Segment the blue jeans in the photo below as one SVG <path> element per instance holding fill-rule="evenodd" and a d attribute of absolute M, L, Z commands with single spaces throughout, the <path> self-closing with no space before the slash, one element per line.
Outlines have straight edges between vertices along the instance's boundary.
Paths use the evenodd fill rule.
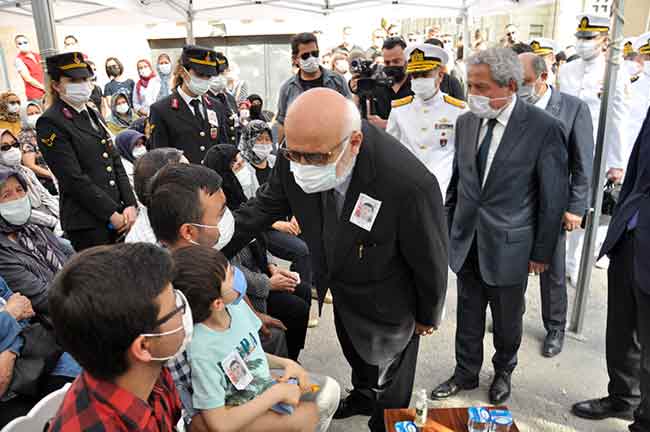
<path fill-rule="evenodd" d="M 263 234 L 267 243 L 267 248 L 270 253 L 279 258 L 292 262 L 292 269 L 300 275 L 301 282 L 307 284 L 311 289 L 313 277 L 310 252 L 306 243 L 301 238 L 282 232 L 275 230 L 269 230 Z"/>

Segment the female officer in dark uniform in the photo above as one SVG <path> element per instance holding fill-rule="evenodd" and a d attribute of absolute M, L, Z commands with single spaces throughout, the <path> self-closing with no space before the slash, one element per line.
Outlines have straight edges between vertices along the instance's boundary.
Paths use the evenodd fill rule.
<path fill-rule="evenodd" d="M 118 151 L 114 145 L 111 136 L 98 113 L 87 105 L 91 92 L 90 78 L 93 74 L 82 53 L 74 52 L 47 57 L 47 69 L 51 80 L 50 89 L 51 105 L 39 119 L 36 126 L 38 142 L 45 160 L 59 182 L 60 192 L 61 222 L 64 230 L 77 251 L 94 246 L 112 243 L 133 224 L 137 215 L 136 199 L 131 188 Z"/>
<path fill-rule="evenodd" d="M 150 108 L 150 128 L 151 132 L 150 143 L 151 148 L 172 147 L 182 150 L 190 163 L 200 164 L 208 150 L 214 145 L 228 142 L 225 126 L 227 120 L 217 106 L 216 101 L 206 95 L 210 86 L 210 77 L 218 75 L 217 53 L 211 49 L 195 46 L 185 46 L 175 72 L 174 81 L 175 88 L 171 95 L 153 104 Z"/>

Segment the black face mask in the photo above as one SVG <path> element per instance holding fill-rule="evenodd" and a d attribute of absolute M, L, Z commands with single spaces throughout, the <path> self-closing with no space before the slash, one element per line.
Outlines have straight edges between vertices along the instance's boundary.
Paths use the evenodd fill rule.
<path fill-rule="evenodd" d="M 394 83 L 398 83 L 402 81 L 405 77 L 405 71 L 403 66 L 386 66 L 385 68 L 384 66 L 384 71 L 387 76 L 393 78 Z"/>
<path fill-rule="evenodd" d="M 110 66 L 106 69 L 108 70 L 108 74 L 112 77 L 116 77 L 120 75 L 120 70 L 119 66 Z"/>
<path fill-rule="evenodd" d="M 252 105 L 249 110 L 250 113 L 250 117 L 253 119 L 258 119 L 261 117 L 262 107 L 261 105 Z"/>

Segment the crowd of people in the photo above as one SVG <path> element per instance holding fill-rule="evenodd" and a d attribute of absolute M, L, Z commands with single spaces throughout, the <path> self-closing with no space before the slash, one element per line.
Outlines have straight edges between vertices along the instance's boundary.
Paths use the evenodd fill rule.
<path fill-rule="evenodd" d="M 14 91 L 0 94 L 0 427 L 29 411 L 39 399 L 68 382 L 72 383 L 49 431 L 104 430 L 171 431 L 181 420 L 188 431 L 326 431 L 332 421 L 365 414 L 371 432 L 384 432 L 384 409 L 408 407 L 413 389 L 420 338 L 434 334 L 443 319 L 449 267 L 457 275 L 456 366 L 450 378 L 433 388 L 430 397 L 441 400 L 479 386 L 488 306 L 494 335 L 493 380 L 486 400 L 498 406 L 508 400 L 522 339 L 527 283 L 532 274 L 540 277 L 543 324 L 547 332 L 540 354 L 552 358 L 563 351 L 567 312 L 567 282 L 576 283 L 590 193 L 610 25 L 609 18 L 584 13 L 578 17 L 575 46 L 562 51 L 554 41 L 542 37 L 521 42 L 516 24 L 507 25 L 498 46 L 490 46 L 478 30 L 466 57 L 463 46 L 434 26 L 424 34 L 400 35 L 399 25 L 373 31 L 369 50 L 356 45 L 347 26 L 339 46 L 321 52 L 317 33 L 299 33 L 290 39 L 293 70 L 279 90 L 276 113 L 264 110 L 264 101 L 244 81 L 232 79 L 237 69 L 222 52 L 187 44 L 177 60 L 165 54 L 137 61 L 138 80 L 128 78 L 118 57 L 107 58 L 104 67 L 110 79 L 103 89 L 95 84 L 96 68 L 73 35 L 65 37 L 66 52 L 46 58 L 49 87 L 45 88 L 40 58 L 24 35 L 17 35 L 17 68 L 25 84 L 25 102 Z M 590 419 L 627 418 L 632 432 L 650 430 L 650 326 L 644 316 L 650 297 L 644 253 L 649 247 L 650 182 L 650 32 L 626 44 L 624 68 L 609 101 L 604 157 L 608 181 L 620 189 L 617 207 L 608 225 L 600 226 L 600 265 L 608 265 L 607 371 L 610 379 L 607 396 L 574 404 L 573 414 Z M 319 303 L 333 302 L 336 335 L 351 370 L 352 391 L 343 398 L 337 381 L 299 364 L 309 328 L 319 325 L 311 316 L 312 295 Z"/>

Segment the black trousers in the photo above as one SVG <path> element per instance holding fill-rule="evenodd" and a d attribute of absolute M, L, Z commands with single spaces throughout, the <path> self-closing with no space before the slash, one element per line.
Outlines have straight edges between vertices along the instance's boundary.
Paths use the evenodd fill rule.
<path fill-rule="evenodd" d="M 564 331 L 566 326 L 568 304 L 566 278 L 566 231 L 562 229 L 554 252 L 550 266 L 547 270 L 540 275 L 540 289 L 542 309 L 542 315 L 544 326 L 547 332 L 551 330 L 559 330 Z"/>
<path fill-rule="evenodd" d="M 486 283 L 481 279 L 476 243 L 474 242 L 463 266 L 457 276 L 457 325 L 455 343 L 456 361 L 455 378 L 460 382 L 468 385 L 477 383 L 483 360 L 483 339 L 485 331 L 486 309 L 490 305 L 493 322 L 493 342 L 496 352 L 492 360 L 495 371 L 511 373 L 517 365 L 517 353 L 521 344 L 527 280 L 523 283 L 509 286 L 493 286 Z"/>
<path fill-rule="evenodd" d="M 107 245 L 114 244 L 118 237 L 117 231 L 110 230 L 106 227 L 98 227 L 100 228 L 70 231 L 66 232 L 66 236 L 72 244 L 76 252 L 81 252 L 82 250 L 101 245 Z"/>
<path fill-rule="evenodd" d="M 635 270 L 634 265 L 635 250 L 634 245 L 634 232 L 627 232 L 610 254 L 610 265 L 608 271 L 608 305 L 606 339 L 606 355 L 608 372 L 610 380 L 608 387 L 609 395 L 639 408 L 635 412 L 635 422 L 629 427 L 633 432 L 650 431 L 650 281 L 639 281 L 646 286 L 641 287 L 634 277 Z"/>
<path fill-rule="evenodd" d="M 311 301 L 311 288 L 306 284 L 302 283 L 298 285 L 293 293 L 272 291 L 267 298 L 267 311 L 269 315 L 282 321 L 287 328 L 286 335 L 286 341 L 288 352 L 288 357 L 297 361 L 300 351 L 304 348 L 306 337 Z"/>
<path fill-rule="evenodd" d="M 384 409 L 404 408 L 408 407 L 413 389 L 419 344 L 419 336 L 414 335 L 403 351 L 399 353 L 392 359 L 383 364 L 377 365 L 369 364 L 360 357 L 352 343 L 335 307 L 334 309 L 335 325 L 338 338 L 344 355 L 352 370 L 352 382 L 354 390 L 363 394 L 374 401 L 375 407 L 372 415 L 368 423 L 371 432 L 385 432 L 384 415 Z"/>

